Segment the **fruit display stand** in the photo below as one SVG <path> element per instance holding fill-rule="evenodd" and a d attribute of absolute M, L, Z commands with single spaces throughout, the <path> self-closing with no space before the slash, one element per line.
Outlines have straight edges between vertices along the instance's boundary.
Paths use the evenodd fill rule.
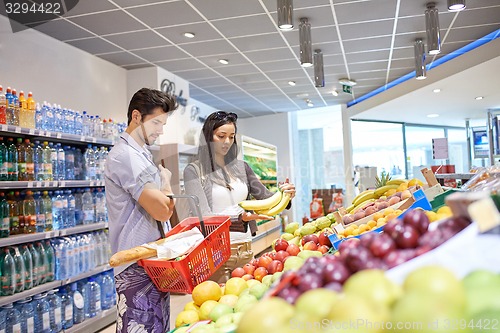
<path fill-rule="evenodd" d="M 273 240 L 280 237 L 281 231 L 281 224 L 279 216 L 278 218 L 264 221 L 258 224 L 258 231 L 257 235 L 252 238 L 252 250 L 255 255 L 259 254 L 267 249 L 271 247 Z"/>

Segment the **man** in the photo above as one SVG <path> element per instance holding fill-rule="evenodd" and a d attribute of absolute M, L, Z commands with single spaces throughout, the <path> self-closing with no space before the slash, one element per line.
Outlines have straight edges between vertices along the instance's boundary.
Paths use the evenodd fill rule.
<path fill-rule="evenodd" d="M 170 227 L 168 220 L 172 214 L 175 202 L 166 195 L 172 194 L 170 186 L 170 172 L 161 165 L 157 167 L 153 161 L 152 154 L 147 150 L 147 146 L 153 143 L 162 132 L 168 117 L 177 107 L 175 97 L 153 89 L 142 88 L 133 95 L 128 108 L 128 127 L 108 155 L 105 172 L 105 185 L 109 224 L 109 236 L 113 253 L 157 240 L 161 237 L 161 227 L 166 232 Z M 165 332 L 169 331 L 169 318 L 170 314 L 169 293 L 159 292 L 143 268 L 134 263 L 115 268 L 115 276 L 118 307 L 117 332 Z"/>

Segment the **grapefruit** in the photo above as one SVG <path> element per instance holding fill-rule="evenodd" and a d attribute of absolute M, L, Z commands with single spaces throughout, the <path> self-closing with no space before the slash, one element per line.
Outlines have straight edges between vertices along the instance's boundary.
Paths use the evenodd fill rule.
<path fill-rule="evenodd" d="M 192 298 L 195 305 L 200 306 L 205 302 L 209 300 L 217 301 L 221 298 L 222 294 L 221 288 L 217 283 L 213 281 L 208 280 L 201 283 L 194 288 L 192 294 Z"/>

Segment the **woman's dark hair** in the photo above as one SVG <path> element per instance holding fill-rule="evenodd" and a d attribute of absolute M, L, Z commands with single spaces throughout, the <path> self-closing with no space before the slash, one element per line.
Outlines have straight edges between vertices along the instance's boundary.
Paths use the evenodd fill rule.
<path fill-rule="evenodd" d="M 213 136 L 216 129 L 227 124 L 233 124 L 235 127 L 235 134 L 237 131 L 237 124 L 236 126 L 237 116 L 235 113 L 229 113 L 222 111 L 218 111 L 209 115 L 205 121 L 201 132 L 198 153 L 198 158 L 202 174 L 210 176 L 214 182 L 221 184 L 219 185 L 227 186 L 230 181 L 227 176 L 226 172 L 219 167 L 215 162 L 215 155 L 213 151 Z M 237 160 L 238 148 L 236 139 L 224 158 L 226 165 L 226 170 L 229 175 L 235 176 L 237 167 L 233 162 Z"/>
<path fill-rule="evenodd" d="M 128 124 L 130 124 L 132 120 L 132 113 L 134 109 L 140 111 L 142 117 L 153 113 L 153 110 L 160 106 L 165 113 L 174 111 L 178 106 L 175 96 L 170 94 L 167 94 L 159 90 L 152 89 L 146 88 L 142 88 L 134 94 L 129 104 L 128 111 Z"/>

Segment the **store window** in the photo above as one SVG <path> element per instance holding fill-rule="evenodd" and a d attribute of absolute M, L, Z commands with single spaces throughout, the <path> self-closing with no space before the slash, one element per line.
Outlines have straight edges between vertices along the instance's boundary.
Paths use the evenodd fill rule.
<path fill-rule="evenodd" d="M 408 171 L 408 179 L 414 178 L 418 178 L 425 182 L 425 180 L 420 170 L 425 167 L 429 168 L 433 165 L 438 165 L 449 164 L 446 159 L 433 159 L 432 139 L 441 138 L 445 138 L 446 134 L 444 128 L 440 127 L 428 127 L 413 125 L 406 125 L 405 127 Z"/>
<path fill-rule="evenodd" d="M 450 164 L 455 165 L 455 173 L 469 173 L 468 156 L 467 141 L 467 137 L 465 129 L 447 129 L 447 133 L 449 148 L 449 153 L 450 157 L 449 160 Z"/>

